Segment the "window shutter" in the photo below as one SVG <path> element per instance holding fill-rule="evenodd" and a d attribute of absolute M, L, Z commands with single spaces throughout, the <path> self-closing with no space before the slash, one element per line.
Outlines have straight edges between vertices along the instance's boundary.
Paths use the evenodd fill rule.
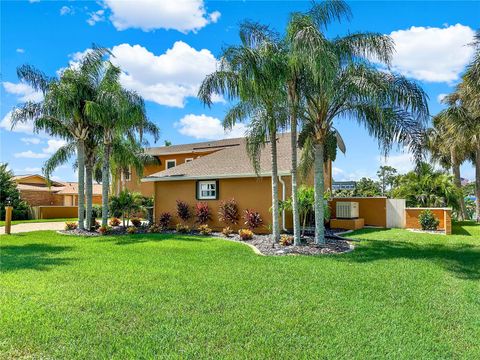
<path fill-rule="evenodd" d="M 198 180 L 195 183 L 195 194 L 196 200 L 199 200 L 199 185 L 200 187 L 199 183 L 200 184 Z"/>
<path fill-rule="evenodd" d="M 216 183 L 216 200 L 220 199 L 219 198 L 219 181 L 217 178 Z"/>

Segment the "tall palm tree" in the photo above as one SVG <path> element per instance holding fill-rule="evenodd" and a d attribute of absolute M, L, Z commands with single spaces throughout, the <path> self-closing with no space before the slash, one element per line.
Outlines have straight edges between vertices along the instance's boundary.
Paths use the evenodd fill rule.
<path fill-rule="evenodd" d="M 426 95 L 420 87 L 404 78 L 379 69 L 370 62 L 372 58 L 379 62 L 388 65 L 394 48 L 392 40 L 388 36 L 374 33 L 356 33 L 329 40 L 324 33 L 330 20 L 348 17 L 349 13 L 348 5 L 342 1 L 327 1 L 313 6 L 310 12 L 296 16 L 292 25 L 291 36 L 294 47 L 303 52 L 308 61 L 307 69 L 302 86 L 305 99 L 305 110 L 302 114 L 304 125 L 299 137 L 300 144 L 304 149 L 301 161 L 313 160 L 315 199 L 315 242 L 320 245 L 325 244 L 324 221 L 324 176 L 323 169 L 325 140 L 333 132 L 338 133 L 334 127 L 334 121 L 352 119 L 366 127 L 367 131 L 379 140 L 379 145 L 386 153 L 391 147 L 393 142 L 400 142 L 415 150 L 415 155 L 419 158 L 423 124 L 428 120 L 428 111 Z M 322 63 L 330 66 L 322 66 L 318 61 L 323 58 Z"/>
<path fill-rule="evenodd" d="M 110 185 L 110 174 L 112 150 L 115 144 L 117 157 L 127 158 L 132 164 L 139 164 L 143 168 L 142 156 L 143 151 L 140 145 L 144 138 L 144 133 L 151 133 L 156 141 L 159 135 L 159 131 L 156 125 L 148 120 L 143 99 L 134 92 L 124 89 L 120 83 L 120 69 L 109 62 L 106 66 L 106 70 L 99 84 L 97 98 L 86 103 L 86 113 L 99 128 L 102 159 L 102 226 L 106 226 L 108 219 L 108 196 Z M 123 165 L 128 167 L 128 163 Z M 129 141 L 121 141 L 124 139 Z"/>
<path fill-rule="evenodd" d="M 427 146 L 431 154 L 432 160 L 438 162 L 443 168 L 451 168 L 455 186 L 461 191 L 461 182 L 460 165 L 465 161 L 473 157 L 473 148 L 469 142 L 463 137 L 451 133 L 452 122 L 457 121 L 457 116 L 461 115 L 454 109 L 447 109 L 442 111 L 433 118 L 433 128 L 429 129 L 427 140 Z M 459 210 L 458 217 L 460 221 L 466 219 L 466 210 L 464 198 L 460 196 L 459 201 Z"/>
<path fill-rule="evenodd" d="M 14 126 L 18 123 L 33 120 L 35 132 L 42 130 L 52 136 L 57 136 L 70 142 L 74 142 L 76 146 L 78 173 L 78 210 L 79 228 L 84 230 L 85 192 L 85 145 L 91 130 L 91 125 L 88 118 L 85 114 L 85 102 L 95 98 L 97 80 L 103 69 L 105 55 L 109 53 L 107 49 L 95 47 L 79 62 L 78 67 L 70 67 L 63 71 L 59 79 L 48 77 L 40 71 L 29 65 L 23 65 L 17 69 L 17 76 L 38 91 L 42 91 L 45 99 L 40 103 L 28 102 L 15 109 L 12 118 Z"/>
<path fill-rule="evenodd" d="M 219 69 L 205 78 L 199 90 L 198 96 L 205 104 L 210 105 L 212 94 L 221 94 L 232 100 L 237 99 L 238 103 L 231 108 L 224 119 L 224 125 L 227 129 L 232 127 L 239 121 L 250 120 L 247 132 L 247 150 L 257 173 L 259 169 L 259 159 L 261 151 L 266 145 L 270 145 L 272 165 L 271 179 L 272 183 L 272 236 L 274 241 L 278 242 L 280 237 L 279 218 L 278 183 L 277 150 L 277 132 L 286 125 L 285 94 L 283 90 L 282 78 L 278 76 L 278 70 L 281 65 L 281 58 L 276 35 L 265 26 L 254 23 L 244 22 L 240 28 L 241 45 L 237 46 L 231 46 L 224 51 L 220 62 Z"/>

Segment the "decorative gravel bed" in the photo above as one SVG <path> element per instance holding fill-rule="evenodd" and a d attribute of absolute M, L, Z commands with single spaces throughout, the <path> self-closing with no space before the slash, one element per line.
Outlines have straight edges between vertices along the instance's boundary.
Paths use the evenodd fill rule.
<path fill-rule="evenodd" d="M 326 229 L 326 245 L 320 246 L 315 244 L 313 236 L 304 236 L 302 239 L 303 244 L 299 246 L 283 246 L 277 243 L 273 243 L 270 235 L 254 235 L 253 240 L 241 241 L 237 233 L 228 238 L 230 240 L 243 243 L 254 246 L 261 254 L 271 256 L 296 255 L 309 255 L 332 254 L 336 254 L 345 253 L 353 250 L 353 245 L 348 241 L 338 238 L 333 238 L 333 235 L 346 231 L 342 229 Z M 221 233 L 214 233 L 213 236 L 225 238 Z"/>
<path fill-rule="evenodd" d="M 270 235 L 254 235 L 253 239 L 245 241 L 241 240 L 238 234 L 233 234 L 228 238 L 219 232 L 213 232 L 210 236 L 242 243 L 255 247 L 262 255 L 274 256 L 291 255 L 307 255 L 336 254 L 345 253 L 353 250 L 353 246 L 350 242 L 334 236 L 337 234 L 344 232 L 344 229 L 326 229 L 326 244 L 321 246 L 315 244 L 313 235 L 307 235 L 302 238 L 302 245 L 298 246 L 283 246 L 278 243 L 273 243 Z M 61 234 L 77 236 L 103 236 L 99 232 L 76 229 L 72 230 L 61 230 L 56 232 Z M 110 236 L 127 235 L 123 227 L 119 226 L 111 229 L 108 234 Z M 196 232 L 188 234 L 180 234 L 175 231 L 167 231 L 162 234 L 172 234 L 202 236 Z M 148 232 L 146 227 L 139 227 L 136 234 L 144 234 Z"/>

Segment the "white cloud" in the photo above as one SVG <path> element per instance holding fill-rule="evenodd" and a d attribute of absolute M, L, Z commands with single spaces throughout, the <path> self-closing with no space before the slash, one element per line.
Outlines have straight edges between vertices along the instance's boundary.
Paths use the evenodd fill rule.
<path fill-rule="evenodd" d="M 400 173 L 406 173 L 414 169 L 415 163 L 412 155 L 408 151 L 404 150 L 404 152 L 396 155 L 386 156 L 388 157 L 380 156 L 378 157 L 378 161 L 380 165 L 388 165 L 394 167 Z"/>
<path fill-rule="evenodd" d="M 26 51 L 22 48 L 17 48 L 16 51 L 18 53 L 23 53 Z"/>
<path fill-rule="evenodd" d="M 345 173 L 345 171 L 337 167 L 332 167 L 332 174 L 334 177 L 339 176 L 343 176 Z"/>
<path fill-rule="evenodd" d="M 393 70 L 397 71 L 409 77 L 419 80 L 431 82 L 453 82 L 459 79 L 460 74 L 468 63 L 473 54 L 473 48 L 467 45 L 472 42 L 475 31 L 467 26 L 456 24 L 444 28 L 428 27 L 417 27 L 413 26 L 406 30 L 393 31 L 390 35 L 395 42 L 395 46 L 396 52 L 393 58 L 392 65 Z"/>
<path fill-rule="evenodd" d="M 199 87 L 205 76 L 216 70 L 217 60 L 208 49 L 196 50 L 184 42 L 178 41 L 162 55 L 156 55 L 140 45 L 121 44 L 112 48 L 113 56 L 110 60 L 122 69 L 121 82 L 125 87 L 136 91 L 146 99 L 162 105 L 183 108 L 187 97 L 195 97 Z M 214 100 L 223 101 L 218 95 Z"/>
<path fill-rule="evenodd" d="M 231 138 L 242 137 L 245 135 L 246 125 L 241 123 L 234 126 L 233 130 L 225 132 L 220 120 L 216 118 L 208 116 L 204 114 L 200 115 L 188 114 L 178 121 L 174 125 L 182 135 L 190 136 L 197 139 L 216 140 L 214 139 Z"/>
<path fill-rule="evenodd" d="M 442 93 L 438 95 L 437 98 L 438 103 L 442 103 L 442 100 L 449 94 Z"/>
<path fill-rule="evenodd" d="M 101 22 L 105 21 L 105 10 L 101 10 L 103 9 L 97 11 L 89 13 L 89 17 L 90 16 L 87 20 L 87 23 L 91 26 L 95 25 L 97 22 Z"/>
<path fill-rule="evenodd" d="M 147 0 L 126 1 L 110 0 L 105 0 L 103 5 L 111 11 L 110 19 L 117 30 L 125 30 L 129 28 L 137 28 L 145 31 L 149 31 L 157 29 L 172 29 L 177 30 L 183 33 L 187 33 L 191 31 L 195 32 L 212 22 L 218 21 L 221 12 L 215 11 L 209 14 L 207 13 L 203 0 L 181 0 L 169 1 Z"/>
<path fill-rule="evenodd" d="M 20 139 L 23 142 L 28 145 L 33 144 L 39 144 L 41 143 L 41 139 L 34 137 L 30 137 L 26 138 L 24 137 Z"/>
<path fill-rule="evenodd" d="M 16 169 L 15 168 L 14 173 L 18 175 L 19 174 L 28 174 L 37 173 L 41 172 L 41 168 L 37 167 L 25 167 L 27 168 L 20 169 Z"/>
<path fill-rule="evenodd" d="M 61 16 L 66 15 L 70 15 L 74 14 L 74 9 L 72 7 L 66 6 L 62 6 L 60 10 L 60 14 Z"/>
<path fill-rule="evenodd" d="M 13 154 L 15 158 L 25 158 L 38 159 L 47 158 L 48 156 L 48 154 L 42 153 L 36 153 L 30 150 L 26 151 Z"/>
<path fill-rule="evenodd" d="M 38 102 L 43 100 L 43 94 L 40 92 L 35 90 L 29 85 L 25 83 L 21 82 L 20 83 L 2 82 L 3 86 L 6 92 L 18 96 L 18 100 L 25 102 L 29 101 Z"/>
<path fill-rule="evenodd" d="M 47 147 L 42 149 L 44 153 L 48 154 L 52 154 L 56 152 L 56 151 L 67 143 L 66 141 L 59 139 L 60 140 L 55 139 L 51 139 L 47 141 L 48 146 Z"/>
<path fill-rule="evenodd" d="M 12 115 L 12 111 L 9 111 L 4 117 L 0 123 L 0 128 L 2 128 L 8 131 L 18 132 L 23 133 L 32 134 L 33 132 L 33 124 L 31 121 L 23 123 L 17 123 L 17 125 L 12 130 L 12 121 L 11 117 Z"/>

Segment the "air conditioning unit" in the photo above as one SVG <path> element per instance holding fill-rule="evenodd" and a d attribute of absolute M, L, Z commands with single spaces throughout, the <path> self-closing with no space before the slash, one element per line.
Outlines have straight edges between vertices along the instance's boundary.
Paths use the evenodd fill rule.
<path fill-rule="evenodd" d="M 358 218 L 359 216 L 359 203 L 357 202 L 337 202 L 336 205 L 336 217 L 342 219 L 351 219 Z"/>

